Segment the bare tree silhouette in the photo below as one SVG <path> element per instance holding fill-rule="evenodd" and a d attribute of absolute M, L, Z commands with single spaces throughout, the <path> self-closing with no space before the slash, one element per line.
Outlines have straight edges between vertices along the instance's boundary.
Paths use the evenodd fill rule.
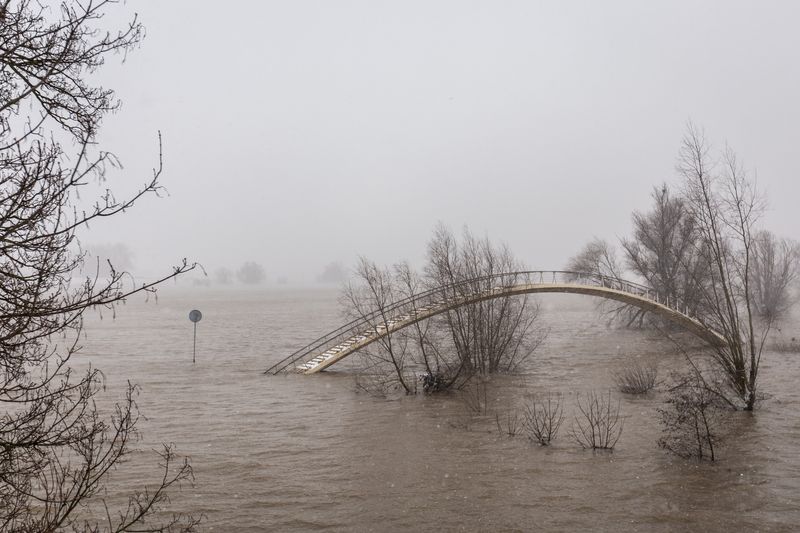
<path fill-rule="evenodd" d="M 115 157 L 97 147 L 97 134 L 102 117 L 119 106 L 112 90 L 91 84 L 91 75 L 110 54 L 125 53 L 142 41 L 143 29 L 136 17 L 118 33 L 99 30 L 104 13 L 115 1 L 64 1 L 51 8 L 33 0 L 0 1 L 0 242 L 0 435 L 0 530 L 25 531 L 85 530 L 142 531 L 192 530 L 198 521 L 178 514 L 164 523 L 152 523 L 152 515 L 166 503 L 169 487 L 191 479 L 192 471 L 187 461 L 177 461 L 172 446 L 166 445 L 161 453 L 162 479 L 132 492 L 127 506 L 117 511 L 104 508 L 101 497 L 108 475 L 130 452 L 137 435 L 136 386 L 129 384 L 123 400 L 107 416 L 94 403 L 103 385 L 101 373 L 93 367 L 82 373 L 71 370 L 69 361 L 79 348 L 83 315 L 89 308 L 112 308 L 136 292 L 152 292 L 159 283 L 196 267 L 184 259 L 158 280 L 137 285 L 109 260 L 104 277 L 98 267 L 92 276 L 77 278 L 86 260 L 77 237 L 80 229 L 124 212 L 147 195 L 160 195 L 160 139 L 158 166 L 134 195 L 120 200 L 107 188 L 88 210 L 76 207 L 78 189 L 86 194 L 89 184 L 106 181 L 107 171 L 118 166 Z"/>

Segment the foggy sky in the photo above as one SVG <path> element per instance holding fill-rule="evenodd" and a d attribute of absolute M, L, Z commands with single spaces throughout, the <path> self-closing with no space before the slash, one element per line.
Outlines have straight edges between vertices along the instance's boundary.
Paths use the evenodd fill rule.
<path fill-rule="evenodd" d="M 304 1 L 220 3 L 153 0 L 127 3 L 106 19 L 108 25 L 123 23 L 136 9 L 147 30 L 146 40 L 123 64 L 114 56 L 97 76 L 123 100 L 122 110 L 105 120 L 100 145 L 118 154 L 124 166 L 109 183 L 121 194 L 144 181 L 157 160 L 157 131 L 163 133 L 166 199 L 146 199 L 120 218 L 95 225 L 82 239 L 88 243 L 125 242 L 134 253 L 134 271 L 144 275 L 159 273 L 184 256 L 202 262 L 209 271 L 253 259 L 263 264 L 271 280 L 286 275 L 293 283 L 311 282 L 330 260 L 352 264 L 360 253 L 386 264 L 405 258 L 421 263 L 429 236 L 437 221 L 506 242 L 532 268 L 557 269 L 593 235 L 613 240 L 629 234 L 631 210 L 648 208 L 651 189 L 662 182 L 676 183 L 676 155 L 688 119 L 703 127 L 716 148 L 728 141 L 768 192 L 771 208 L 764 223 L 781 235 L 799 238 L 800 160 L 796 157 L 800 135 L 800 4 L 793 2 L 453 2 Z"/>

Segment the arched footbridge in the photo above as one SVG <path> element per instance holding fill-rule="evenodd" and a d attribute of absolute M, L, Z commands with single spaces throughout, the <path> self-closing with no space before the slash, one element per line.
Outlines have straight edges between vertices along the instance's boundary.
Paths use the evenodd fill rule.
<path fill-rule="evenodd" d="M 325 369 L 383 337 L 423 320 L 459 307 L 490 299 L 537 293 L 570 293 L 601 297 L 637 307 L 665 318 L 693 333 L 713 345 L 726 345 L 725 338 L 704 323 L 702 318 L 691 316 L 681 301 L 673 301 L 644 285 L 616 278 L 594 274 L 564 271 L 526 271 L 506 273 L 463 281 L 412 295 L 350 322 L 320 337 L 268 368 L 264 373 L 273 374 L 292 370 L 306 374 L 312 374 Z"/>

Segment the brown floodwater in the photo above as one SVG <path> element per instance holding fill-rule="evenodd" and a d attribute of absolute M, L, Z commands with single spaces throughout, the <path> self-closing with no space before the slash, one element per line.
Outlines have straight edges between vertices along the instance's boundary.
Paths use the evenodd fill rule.
<path fill-rule="evenodd" d="M 458 395 L 400 397 L 388 400 L 356 392 L 353 376 L 347 369 L 310 376 L 263 376 L 265 367 L 340 323 L 335 290 L 188 291 L 173 288 L 160 293 L 158 302 L 132 301 L 118 310 L 117 317 L 90 315 L 83 351 L 76 361 L 90 361 L 105 372 L 108 388 L 103 397 L 113 399 L 128 379 L 140 385 L 141 449 L 112 475 L 109 497 L 155 480 L 157 459 L 150 451 L 163 442 L 175 442 L 179 453 L 190 456 L 197 480 L 172 496 L 172 508 L 204 516 L 203 531 L 415 531 L 425 529 L 452 531 L 621 531 L 731 530 L 793 531 L 800 522 L 800 397 L 800 354 L 766 353 L 762 368 L 762 391 L 768 395 L 755 414 L 733 413 L 718 463 L 679 460 L 655 446 L 661 430 L 655 413 L 664 398 L 658 393 L 642 398 L 619 394 L 625 429 L 613 453 L 584 451 L 567 435 L 576 395 L 592 390 L 606 392 L 613 389 L 612 371 L 631 357 L 659 360 L 661 376 L 683 363 L 672 344 L 652 332 L 610 328 L 595 312 L 591 298 L 552 295 L 541 298 L 543 321 L 551 335 L 518 376 L 500 376 L 488 383 L 489 415 L 471 419 Z M 554 445 L 544 449 L 523 438 L 498 436 L 493 413 L 506 414 L 535 392 L 563 393 L 568 417 Z M 192 364 L 192 326 L 187 313 L 195 307 L 203 312 L 197 335 L 197 364 Z"/>

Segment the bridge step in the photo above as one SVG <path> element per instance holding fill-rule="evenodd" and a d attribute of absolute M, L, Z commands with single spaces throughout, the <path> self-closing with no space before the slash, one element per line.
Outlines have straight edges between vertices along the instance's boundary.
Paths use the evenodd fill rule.
<path fill-rule="evenodd" d="M 391 329 L 396 325 L 416 317 L 419 313 L 424 313 L 446 304 L 448 300 L 438 300 L 415 309 L 414 313 L 400 315 L 387 320 L 385 323 L 376 325 L 373 329 L 358 334 L 350 338 L 335 346 L 329 348 L 324 352 L 305 362 L 295 367 L 298 371 L 304 372 L 315 367 L 354 345 L 362 342 L 377 334 L 381 335 L 387 328 Z"/>

